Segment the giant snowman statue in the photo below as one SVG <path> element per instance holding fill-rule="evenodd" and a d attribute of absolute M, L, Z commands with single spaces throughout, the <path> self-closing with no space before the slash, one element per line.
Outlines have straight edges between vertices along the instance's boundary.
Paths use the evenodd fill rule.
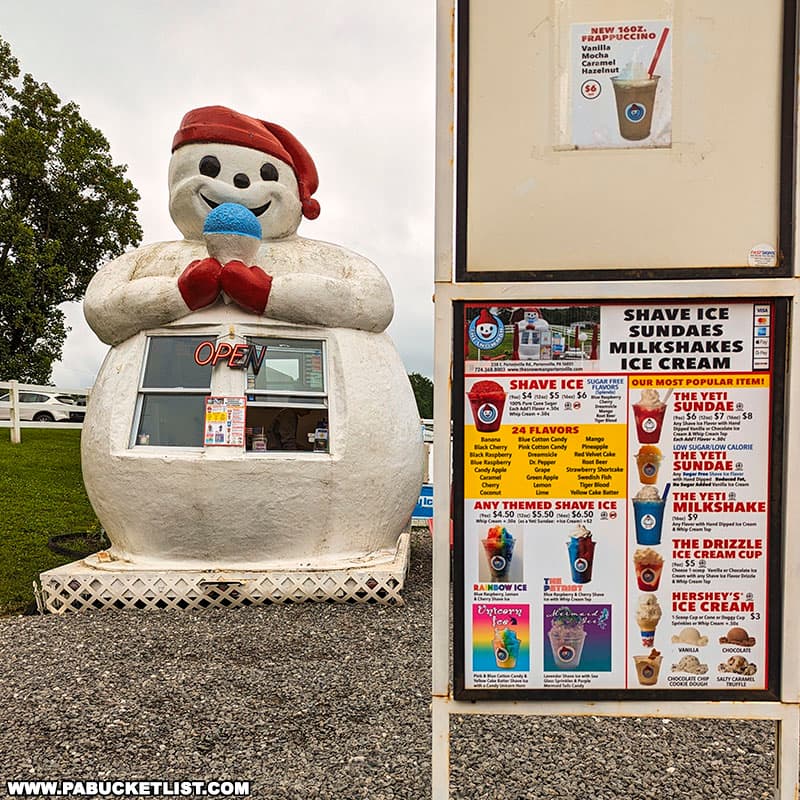
<path fill-rule="evenodd" d="M 91 560 L 100 569 L 215 570 L 324 570 L 390 559 L 414 507 L 422 479 L 423 445 L 414 397 L 398 354 L 385 330 L 393 315 L 392 292 L 380 270 L 366 259 L 339 246 L 296 236 L 302 216 L 313 219 L 319 215 L 317 170 L 307 150 L 284 128 L 217 105 L 188 111 L 174 137 L 169 171 L 170 213 L 184 240 L 146 245 L 103 266 L 91 281 L 84 302 L 85 317 L 96 334 L 111 347 L 92 391 L 82 439 L 83 474 L 88 495 L 113 547 Z M 218 398 L 224 413 L 208 414 L 206 397 Z"/>

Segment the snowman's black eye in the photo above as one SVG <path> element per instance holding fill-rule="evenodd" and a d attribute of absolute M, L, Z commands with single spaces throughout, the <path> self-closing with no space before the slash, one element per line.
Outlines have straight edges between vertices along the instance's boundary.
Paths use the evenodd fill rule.
<path fill-rule="evenodd" d="M 202 175 L 214 178 L 219 174 L 221 167 L 219 160 L 214 156 L 207 155 L 202 158 L 199 163 L 199 170 Z"/>
<path fill-rule="evenodd" d="M 266 181 L 277 181 L 279 176 L 277 168 L 271 163 L 266 163 L 262 165 L 260 172 L 261 178 Z"/>

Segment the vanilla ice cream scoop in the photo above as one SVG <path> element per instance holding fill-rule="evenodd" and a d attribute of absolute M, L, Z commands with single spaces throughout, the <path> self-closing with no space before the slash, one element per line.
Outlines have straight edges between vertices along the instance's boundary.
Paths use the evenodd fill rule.
<path fill-rule="evenodd" d="M 708 645 L 708 637 L 701 635 L 697 628 L 691 627 L 686 627 L 681 630 L 679 634 L 672 636 L 672 644 L 686 644 L 686 645 L 702 647 Z"/>
<path fill-rule="evenodd" d="M 261 242 L 262 229 L 257 217 L 246 207 L 236 203 L 222 203 L 213 209 L 206 217 L 203 230 L 203 235 L 209 255 L 217 260 L 223 265 L 231 261 L 240 261 L 246 265 L 252 265 Z"/>

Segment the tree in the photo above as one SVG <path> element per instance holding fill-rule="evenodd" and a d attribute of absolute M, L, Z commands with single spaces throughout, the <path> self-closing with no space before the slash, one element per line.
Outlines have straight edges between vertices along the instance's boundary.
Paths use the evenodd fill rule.
<path fill-rule="evenodd" d="M 53 362 L 60 357 L 67 331 L 59 304 L 80 299 L 99 264 L 140 243 L 142 232 L 136 218 L 138 192 L 125 176 L 126 167 L 112 164 L 106 137 L 82 117 L 76 104 L 62 102 L 46 83 L 38 83 L 27 73 L 19 80 L 20 70 L 8 44 L 0 37 L 0 380 L 16 379 L 36 383 L 48 382 Z"/>
<path fill-rule="evenodd" d="M 428 378 L 418 373 L 410 373 L 408 376 L 415 396 L 418 408 L 419 414 L 422 419 L 433 419 L 433 396 L 434 386 L 432 381 Z"/>

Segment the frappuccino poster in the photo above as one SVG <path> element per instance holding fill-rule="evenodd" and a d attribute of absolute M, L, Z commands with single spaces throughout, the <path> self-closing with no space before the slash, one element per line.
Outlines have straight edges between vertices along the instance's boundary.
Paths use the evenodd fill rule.
<path fill-rule="evenodd" d="M 463 559 L 464 688 L 643 690 L 768 690 L 770 670 L 770 564 L 775 562 L 779 495 L 770 476 L 775 444 L 773 419 L 785 323 L 778 323 L 776 301 L 734 301 L 712 303 L 465 305 L 462 427 L 461 431 L 463 542 L 457 549 Z M 506 608 L 517 612 L 515 622 L 502 621 Z"/>
<path fill-rule="evenodd" d="M 672 139 L 672 23 L 666 20 L 650 21 L 622 21 L 618 20 L 573 24 L 571 28 L 570 82 L 572 101 L 572 144 L 581 149 L 670 147 Z"/>

